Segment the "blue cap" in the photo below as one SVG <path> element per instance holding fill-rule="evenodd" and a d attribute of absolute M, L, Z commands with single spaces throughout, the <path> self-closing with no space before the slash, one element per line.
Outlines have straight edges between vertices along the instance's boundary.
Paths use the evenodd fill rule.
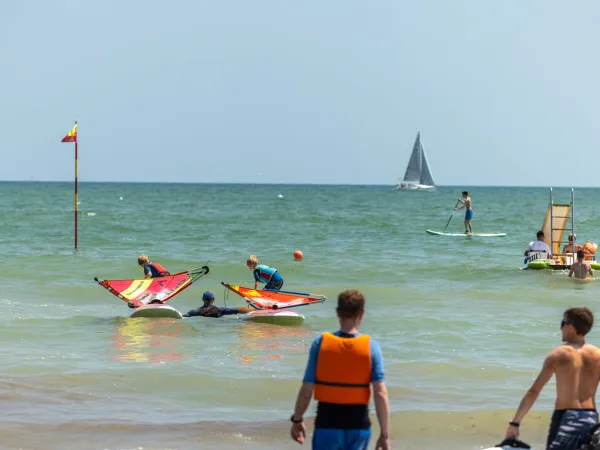
<path fill-rule="evenodd" d="M 215 296 L 214 296 L 213 292 L 209 291 L 207 291 L 203 293 L 202 298 L 204 300 L 214 300 Z"/>

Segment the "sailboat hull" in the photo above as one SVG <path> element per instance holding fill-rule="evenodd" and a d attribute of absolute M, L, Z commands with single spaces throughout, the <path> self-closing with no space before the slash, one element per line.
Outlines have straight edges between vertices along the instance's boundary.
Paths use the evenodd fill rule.
<path fill-rule="evenodd" d="M 437 188 L 434 186 L 418 184 L 407 184 L 403 183 L 396 186 L 396 190 L 412 190 L 433 191 Z"/>

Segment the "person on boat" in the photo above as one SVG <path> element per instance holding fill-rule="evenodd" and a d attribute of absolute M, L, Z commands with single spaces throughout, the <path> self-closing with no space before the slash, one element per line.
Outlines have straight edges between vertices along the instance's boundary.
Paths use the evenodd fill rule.
<path fill-rule="evenodd" d="M 472 234 L 472 228 L 471 221 L 473 217 L 472 201 L 468 194 L 468 191 L 462 191 L 462 196 L 464 200 L 460 198 L 457 200 L 462 203 L 462 206 L 455 208 L 454 211 L 459 210 L 466 207 L 465 220 L 464 218 L 465 230 L 465 234 Z"/>
<path fill-rule="evenodd" d="M 587 307 L 575 307 L 565 311 L 560 325 L 563 344 L 549 353 L 544 362 L 541 371 L 523 398 L 505 434 L 506 438 L 518 439 L 520 423 L 527 413 L 533 406 L 543 388 L 554 374 L 556 378 L 556 391 L 555 410 L 552 416 L 547 442 L 547 450 L 578 450 L 590 431 L 598 422 L 598 415 L 595 405 L 595 396 L 600 377 L 600 349 L 586 342 L 585 337 L 593 326 L 593 314 Z"/>
<path fill-rule="evenodd" d="M 527 257 L 532 252 L 542 252 L 546 253 L 550 257 L 552 256 L 552 252 L 550 247 L 545 241 L 545 236 L 542 230 L 537 232 L 535 241 L 530 242 L 525 251 L 523 255 Z"/>
<path fill-rule="evenodd" d="M 143 254 L 138 257 L 138 265 L 143 266 L 144 274 L 144 278 L 153 278 L 167 276 L 171 274 L 160 264 L 151 262 L 146 254 Z"/>
<path fill-rule="evenodd" d="M 203 304 L 201 307 L 191 310 L 185 314 L 183 314 L 183 317 L 201 316 L 206 317 L 219 318 L 225 315 L 240 314 L 244 314 L 253 310 L 247 307 L 238 307 L 234 308 L 220 307 L 214 305 L 214 301 L 215 297 L 213 292 L 209 291 L 205 291 L 202 296 Z"/>
<path fill-rule="evenodd" d="M 565 255 L 573 252 L 573 240 L 574 236 L 573 234 L 569 234 L 568 237 L 568 242 L 563 248 L 562 254 Z M 575 234 L 575 238 L 576 240 L 576 236 Z"/>
<path fill-rule="evenodd" d="M 259 263 L 258 259 L 255 255 L 251 255 L 247 258 L 246 265 L 253 273 L 255 282 L 254 289 L 258 289 L 260 282 L 265 284 L 264 290 L 280 291 L 284 282 L 282 277 L 276 269 Z"/>
<path fill-rule="evenodd" d="M 568 276 L 571 277 L 573 274 L 575 278 L 581 279 L 585 279 L 588 275 L 593 278 L 593 272 L 590 265 L 584 262 L 585 254 L 583 250 L 577 250 L 577 261 L 571 265 L 571 268 Z"/>
<path fill-rule="evenodd" d="M 357 290 L 348 290 L 339 294 L 336 308 L 340 329 L 334 333 L 326 332 L 316 338 L 312 343 L 302 384 L 298 393 L 294 411 L 290 419 L 292 423 L 290 434 L 293 440 L 303 445 L 306 435 L 306 429 L 303 418 L 313 394 L 318 403 L 312 442 L 312 449 L 337 449 L 360 450 L 367 449 L 371 435 L 371 423 L 369 417 L 369 403 L 372 386 L 375 406 L 380 428 L 380 434 L 375 449 L 382 450 L 389 450 L 389 400 L 384 378 L 383 358 L 379 344 L 368 335 L 359 333 L 358 328 L 361 323 L 365 309 L 365 296 Z"/>

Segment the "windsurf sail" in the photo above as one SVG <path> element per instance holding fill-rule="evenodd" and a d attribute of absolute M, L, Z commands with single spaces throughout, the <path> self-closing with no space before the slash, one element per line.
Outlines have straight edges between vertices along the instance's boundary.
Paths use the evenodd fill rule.
<path fill-rule="evenodd" d="M 126 302 L 130 302 L 136 307 L 147 305 L 156 300 L 164 303 L 174 296 L 188 287 L 194 282 L 209 272 L 209 266 L 203 266 L 203 267 L 186 271 L 163 277 L 134 279 L 114 280 L 101 280 L 94 278 L 96 282 L 113 294 Z"/>
<path fill-rule="evenodd" d="M 283 309 L 325 302 L 326 297 L 322 295 L 284 291 L 255 290 L 254 289 L 222 282 L 221 284 L 245 299 L 249 305 L 257 309 Z"/>

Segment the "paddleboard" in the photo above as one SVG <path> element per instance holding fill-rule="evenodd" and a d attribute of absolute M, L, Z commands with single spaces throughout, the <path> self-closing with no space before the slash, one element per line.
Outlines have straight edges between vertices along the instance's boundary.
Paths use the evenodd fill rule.
<path fill-rule="evenodd" d="M 463 237 L 502 237 L 506 236 L 506 233 L 474 233 L 470 234 L 462 233 L 448 233 L 431 230 L 426 230 L 427 233 L 434 235 L 444 236 Z"/>
<path fill-rule="evenodd" d="M 169 305 L 163 304 L 153 304 L 139 307 L 131 314 L 130 318 L 138 318 L 142 317 L 147 318 L 167 318 L 182 319 L 183 317 L 181 313 L 177 310 Z"/>
<path fill-rule="evenodd" d="M 279 325 L 301 325 L 304 321 L 305 317 L 303 315 L 291 310 L 257 310 L 238 316 L 239 319 L 253 322 L 274 324 Z"/>

